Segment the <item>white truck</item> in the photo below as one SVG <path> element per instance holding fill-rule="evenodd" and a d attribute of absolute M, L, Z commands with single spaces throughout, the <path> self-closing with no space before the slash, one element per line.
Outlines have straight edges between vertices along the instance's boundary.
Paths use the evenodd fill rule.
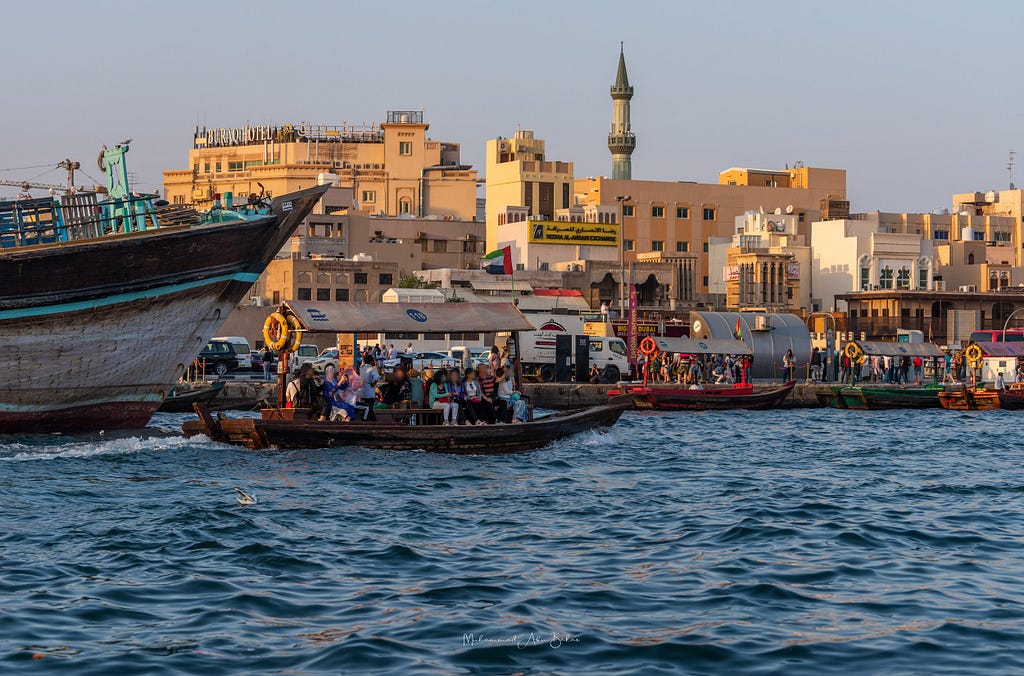
<path fill-rule="evenodd" d="M 556 340 L 558 335 L 584 335 L 584 317 L 573 315 L 528 315 L 528 319 L 538 330 L 531 332 L 520 332 L 519 337 L 520 343 L 519 348 L 524 374 L 537 376 L 542 382 L 553 382 L 556 377 Z M 607 382 L 617 382 L 624 375 L 629 376 L 630 370 L 625 342 L 620 338 L 609 336 L 589 336 L 589 358 L 591 366 L 596 364 Z"/>

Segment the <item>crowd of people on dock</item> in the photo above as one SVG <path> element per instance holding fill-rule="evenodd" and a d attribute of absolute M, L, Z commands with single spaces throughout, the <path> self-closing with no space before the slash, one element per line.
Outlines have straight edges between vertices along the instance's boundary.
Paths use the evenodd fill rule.
<path fill-rule="evenodd" d="M 414 367 L 396 366 L 393 371 L 382 374 L 377 366 L 378 359 L 370 349 L 362 355 L 360 368 L 348 366 L 340 370 L 328 365 L 321 379 L 310 364 L 304 364 L 286 389 L 286 407 L 311 409 L 316 420 L 325 421 L 377 420 L 376 412 L 385 409 L 402 409 L 410 411 L 409 419 L 416 423 L 417 412 L 432 411 L 439 415 L 442 425 L 483 425 L 527 422 L 529 414 L 527 402 L 515 386 L 508 355 L 494 348 L 487 362 L 474 367 L 425 369 L 422 373 Z"/>
<path fill-rule="evenodd" d="M 642 355 L 639 359 L 638 368 L 642 374 L 646 371 L 649 382 L 655 383 L 697 386 L 705 384 L 731 384 L 748 380 L 752 361 L 749 356 L 723 355 L 696 355 L 677 353 L 658 352 L 648 359 Z"/>

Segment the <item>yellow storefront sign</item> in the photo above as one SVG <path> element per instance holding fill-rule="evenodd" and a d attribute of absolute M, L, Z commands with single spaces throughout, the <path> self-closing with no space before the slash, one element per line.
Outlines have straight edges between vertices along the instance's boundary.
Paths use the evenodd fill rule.
<path fill-rule="evenodd" d="M 529 243 L 554 244 L 615 246 L 619 244 L 620 231 L 618 224 L 606 224 L 560 221 L 537 221 L 531 220 L 528 224 Z"/>

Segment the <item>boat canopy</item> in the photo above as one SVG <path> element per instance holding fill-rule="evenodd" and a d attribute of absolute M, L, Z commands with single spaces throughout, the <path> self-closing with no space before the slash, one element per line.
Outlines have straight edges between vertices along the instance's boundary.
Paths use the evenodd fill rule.
<path fill-rule="evenodd" d="M 924 358 L 943 357 L 945 353 L 938 346 L 931 342 L 909 343 L 890 341 L 855 341 L 862 349 L 867 356 L 888 356 L 892 357 L 919 356 Z"/>
<path fill-rule="evenodd" d="M 324 333 L 379 332 L 429 333 L 531 331 L 536 329 L 512 303 L 397 303 L 285 301 L 282 306 L 285 314 L 295 316 L 306 332 Z"/>
<path fill-rule="evenodd" d="M 1024 342 L 983 342 L 976 343 L 983 351 L 985 357 L 1024 357 Z"/>
<path fill-rule="evenodd" d="M 664 352 L 688 354 L 713 354 L 736 355 L 751 355 L 752 351 L 744 341 L 732 339 L 694 339 L 686 337 L 652 337 L 660 350 Z"/>

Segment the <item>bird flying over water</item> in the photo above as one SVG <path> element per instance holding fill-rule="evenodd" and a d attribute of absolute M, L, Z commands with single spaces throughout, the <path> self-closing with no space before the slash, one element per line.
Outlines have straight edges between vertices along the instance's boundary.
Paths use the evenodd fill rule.
<path fill-rule="evenodd" d="M 256 504 L 257 500 L 255 497 L 248 494 L 236 486 L 234 489 L 239 495 L 235 498 L 239 504 L 244 506 L 249 505 Z"/>

